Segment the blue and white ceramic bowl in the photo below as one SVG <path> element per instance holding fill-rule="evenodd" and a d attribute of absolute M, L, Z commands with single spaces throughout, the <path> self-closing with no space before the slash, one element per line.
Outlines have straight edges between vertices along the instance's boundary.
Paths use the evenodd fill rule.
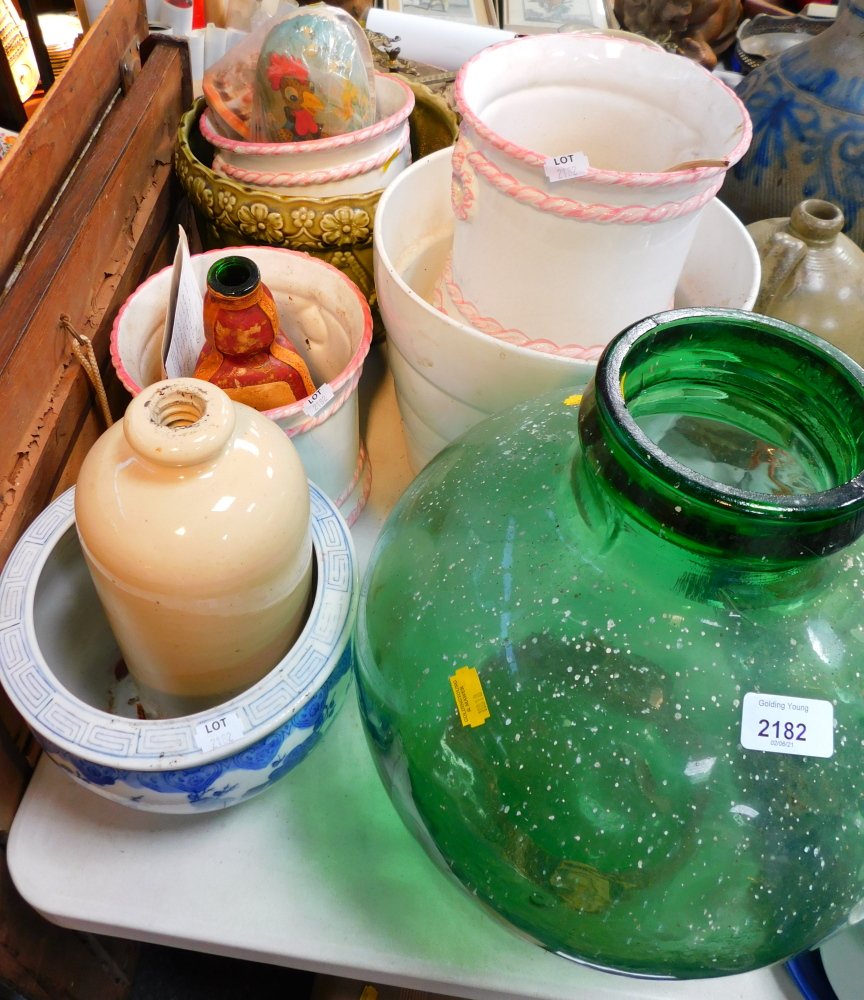
<path fill-rule="evenodd" d="M 158 812 L 190 813 L 230 806 L 261 792 L 298 765 L 317 744 L 344 700 L 353 674 L 351 638 L 358 596 L 358 574 L 353 544 L 346 524 L 331 501 L 310 483 L 311 525 L 317 568 L 314 599 L 306 625 L 292 649 L 265 678 L 229 702 L 199 714 L 167 720 L 137 719 L 131 681 L 122 679 L 121 654 L 106 619 L 80 549 L 74 521 L 74 487 L 58 498 L 37 518 L 17 544 L 0 578 L 0 681 L 48 755 L 80 783 L 107 798 L 135 808 Z"/>

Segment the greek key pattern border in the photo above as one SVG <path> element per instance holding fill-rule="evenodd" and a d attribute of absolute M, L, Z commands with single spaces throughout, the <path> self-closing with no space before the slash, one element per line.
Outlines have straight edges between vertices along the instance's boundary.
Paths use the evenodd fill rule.
<path fill-rule="evenodd" d="M 0 681 L 18 709 L 37 734 L 74 754 L 100 757 L 131 766 L 170 758 L 201 758 L 202 752 L 195 743 L 195 726 L 212 715 L 212 711 L 175 720 L 136 720 L 115 716 L 87 705 L 59 685 L 27 630 L 28 611 L 31 622 L 36 589 L 43 566 L 57 542 L 74 524 L 74 487 L 62 494 L 34 521 L 17 544 L 0 577 Z M 278 666 L 253 687 L 219 708 L 220 713 L 237 712 L 246 730 L 238 748 L 252 743 L 297 712 L 315 694 L 335 667 L 351 634 L 356 607 L 358 586 L 356 560 L 348 528 L 334 506 L 319 489 L 310 483 L 311 525 L 313 543 L 318 562 L 318 589 L 313 607 L 299 640 Z"/>

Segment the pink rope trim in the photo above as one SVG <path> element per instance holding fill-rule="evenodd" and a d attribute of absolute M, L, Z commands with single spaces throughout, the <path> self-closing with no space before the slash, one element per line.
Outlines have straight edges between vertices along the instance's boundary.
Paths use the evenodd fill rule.
<path fill-rule="evenodd" d="M 351 378 L 342 384 L 338 392 L 334 393 L 334 398 L 319 412 L 302 423 L 289 428 L 283 428 L 285 434 L 290 438 L 306 433 L 323 423 L 339 410 L 348 400 L 352 395 L 362 373 L 362 366 L 352 374 Z M 272 419 L 278 421 L 280 418 L 278 410 L 263 411 Z M 306 402 L 305 398 L 298 403 L 302 404 Z M 299 404 L 295 403 L 289 405 L 296 406 Z M 335 383 L 330 383 L 332 389 Z"/>
<path fill-rule="evenodd" d="M 283 248 L 267 247 L 268 253 L 284 254 L 314 260 L 316 265 L 329 270 L 347 285 L 356 299 L 363 315 L 363 330 L 358 347 L 344 370 L 329 383 L 336 395 L 350 380 L 352 389 L 356 385 L 362 372 L 363 364 L 371 346 L 373 323 L 369 305 L 359 288 L 350 278 L 333 265 L 302 252 Z M 152 275 L 129 296 L 115 318 L 110 339 L 110 351 L 112 362 L 119 379 L 132 396 L 136 396 L 142 391 L 126 370 L 121 357 L 120 340 L 120 329 L 123 317 L 143 288 L 171 269 L 170 265 Z M 305 399 L 286 406 L 263 411 L 270 419 L 279 420 L 301 412 Z M 198 256 L 214 259 L 225 255 L 223 250 L 214 250 Z M 351 395 L 349 391 L 341 399 L 339 406 Z M 338 406 L 326 410 L 327 414 L 334 413 Z M 247 249 L 260 250 L 260 246 Z M 243 248 L 238 247 L 236 252 L 241 252 Z"/>
<path fill-rule="evenodd" d="M 369 140 L 393 130 L 407 120 L 414 108 L 415 102 L 414 94 L 410 87 L 403 81 L 386 74 L 376 74 L 376 77 L 391 80 L 399 85 L 404 92 L 405 102 L 398 111 L 377 123 L 359 130 L 328 138 L 290 143 L 258 143 L 226 138 L 215 131 L 209 120 L 210 110 L 205 111 L 199 120 L 199 126 L 202 136 L 212 145 L 224 150 L 245 155 L 269 155 L 298 154 L 327 151 L 340 148 Z"/>
<path fill-rule="evenodd" d="M 356 522 L 366 505 L 371 492 L 372 478 L 372 473 L 371 464 L 366 455 L 366 459 L 363 469 L 363 485 L 361 494 L 353 510 L 345 516 L 346 523 L 349 528 Z"/>
<path fill-rule="evenodd" d="M 531 340 L 524 332 L 514 329 L 506 329 L 494 318 L 482 316 L 474 304 L 465 300 L 459 287 L 453 279 L 451 267 L 451 254 L 447 258 L 442 275 L 449 297 L 464 319 L 474 328 L 499 340 L 513 345 L 530 349 L 542 353 L 588 361 L 597 359 L 603 353 L 604 345 L 597 345 L 585 348 L 579 345 L 560 346 L 548 340 Z M 446 315 L 440 290 L 436 289 L 439 299 L 443 303 L 436 307 Z"/>
<path fill-rule="evenodd" d="M 376 156 L 337 167 L 320 170 L 277 174 L 248 170 L 224 161 L 218 152 L 214 158 L 213 169 L 232 179 L 245 183 L 262 186 L 283 186 L 287 187 L 315 185 L 352 178 L 372 171 L 382 167 L 401 153 L 410 140 L 410 130 L 406 123 L 397 141 L 396 145 L 384 150 Z"/>
<path fill-rule="evenodd" d="M 467 154 L 470 146 L 461 132 L 454 147 L 452 158 L 451 202 L 453 211 L 459 221 L 467 221 L 475 199 L 474 174 L 466 165 Z"/>
<path fill-rule="evenodd" d="M 688 215 L 701 208 L 710 201 L 721 187 L 725 176 L 725 171 L 705 190 L 681 202 L 668 202 L 652 207 L 634 205 L 617 207 L 600 204 L 586 204 L 562 197 L 552 197 L 545 192 L 521 183 L 510 175 L 505 173 L 478 151 L 472 151 L 464 134 L 460 136 L 453 154 L 454 179 L 451 191 L 454 212 L 461 221 L 465 221 L 474 199 L 473 189 L 466 177 L 469 166 L 503 194 L 540 211 L 586 222 L 625 224 L 656 223 Z"/>
<path fill-rule="evenodd" d="M 360 440 L 358 458 L 352 479 L 348 485 L 334 502 L 337 507 L 341 507 L 347 500 L 356 487 L 360 479 L 363 472 L 365 463 L 368 457 L 362 440 Z"/>
<path fill-rule="evenodd" d="M 719 176 L 722 180 L 727 169 L 739 161 L 749 147 L 752 137 L 752 124 L 749 114 L 740 98 L 720 80 L 703 67 L 693 63 L 694 67 L 707 74 L 714 85 L 725 88 L 737 106 L 741 116 L 741 139 L 726 157 L 727 167 L 700 167 L 685 171 L 667 172 L 620 172 L 590 167 L 580 180 L 607 185 L 621 184 L 631 187 L 671 186 L 708 180 Z M 470 106 L 465 96 L 465 81 L 473 65 L 488 57 L 492 51 L 516 44 L 538 44 L 534 38 L 515 38 L 483 49 L 462 66 L 455 83 L 456 104 L 466 123 L 483 139 L 513 158 L 530 166 L 542 167 L 548 157 L 506 139 L 488 127 Z M 594 40 L 604 37 L 596 34 L 575 32 L 556 37 L 563 39 L 576 36 Z M 640 42 L 617 38 L 615 42 L 624 45 L 646 47 Z"/>

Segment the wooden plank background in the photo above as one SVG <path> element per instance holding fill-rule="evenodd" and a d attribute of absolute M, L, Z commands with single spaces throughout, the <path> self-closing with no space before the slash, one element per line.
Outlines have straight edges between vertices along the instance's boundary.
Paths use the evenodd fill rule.
<path fill-rule="evenodd" d="M 108 4 L 72 57 L 67 67 L 22 131 L 20 139 L 0 164 L 0 217 L 5 221 L 0 230 L 0 288 L 7 283 L 25 248 L 56 195 L 58 188 L 90 139 L 95 125 L 99 122 L 120 88 L 120 60 L 132 40 L 143 42 L 148 32 L 145 7 L 132 0 Z"/>
<path fill-rule="evenodd" d="M 192 102 L 187 43 L 162 36 L 147 39 L 143 0 L 111 0 L 0 168 L 0 330 L 0 567 L 25 528 L 53 496 L 73 483 L 87 450 L 103 429 L 86 377 L 74 357 L 59 315 L 67 313 L 76 329 L 92 339 L 118 414 L 127 401 L 106 359 L 111 324 L 122 303 L 149 273 L 171 262 L 178 214 L 187 211 L 172 171 L 172 151 L 179 119 Z M 48 924 L 22 901 L 11 882 L 0 849 L 0 995 L 5 982 L 29 1000 L 121 1000 L 127 993 L 138 947 L 130 943 L 74 933 Z M 0 694 L 0 848 L 5 847 L 6 835 L 39 751 L 37 744 L 4 695 Z M 145 62 L 127 94 L 121 91 L 120 60 L 140 41 Z"/>
<path fill-rule="evenodd" d="M 49 499 L 55 479 L 76 434 L 90 393 L 86 379 L 70 352 L 68 335 L 60 324 L 60 314 L 68 314 L 75 329 L 93 339 L 98 357 L 104 360 L 114 314 L 148 271 L 179 197 L 172 171 L 172 151 L 178 122 L 192 95 L 183 85 L 185 67 L 188 80 L 188 50 L 184 41 L 161 37 L 143 67 L 135 86 L 109 113 L 83 169 L 76 170 L 29 253 L 26 266 L 0 299 L 0 313 L 9 318 L 0 337 L 0 456 L 0 561 L 4 561 L 23 529 Z"/>

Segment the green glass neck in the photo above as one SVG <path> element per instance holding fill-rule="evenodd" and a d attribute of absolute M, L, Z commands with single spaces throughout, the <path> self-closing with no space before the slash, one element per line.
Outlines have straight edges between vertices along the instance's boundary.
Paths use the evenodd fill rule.
<path fill-rule="evenodd" d="M 252 293 L 257 288 L 261 281 L 260 270 L 255 262 L 246 257 L 237 255 L 224 257 L 218 260 L 210 267 L 207 277 L 208 289 L 220 295 L 233 298 L 242 298 Z"/>
<path fill-rule="evenodd" d="M 664 538 L 706 556 L 732 558 L 761 568 L 807 561 L 845 547 L 864 531 L 864 371 L 837 349 L 789 324 L 739 311 L 693 309 L 665 313 L 634 325 L 611 342 L 598 363 L 597 373 L 582 402 L 579 429 L 586 467 L 618 509 Z M 720 470 L 720 475 L 705 475 L 705 469 Z M 677 454 L 667 442 L 678 442 Z"/>

